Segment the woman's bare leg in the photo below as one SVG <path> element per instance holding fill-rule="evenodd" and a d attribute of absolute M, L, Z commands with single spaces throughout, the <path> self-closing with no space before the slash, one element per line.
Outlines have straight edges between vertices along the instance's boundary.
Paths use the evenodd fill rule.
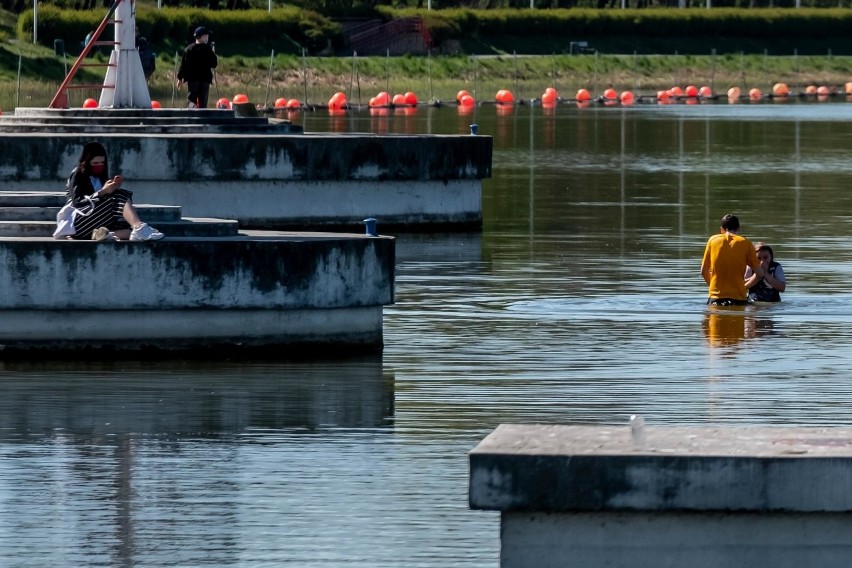
<path fill-rule="evenodd" d="M 140 218 L 131 201 L 128 200 L 125 204 L 123 210 L 123 216 L 126 221 L 130 224 L 132 228 L 138 228 L 142 223 L 141 218 Z"/>

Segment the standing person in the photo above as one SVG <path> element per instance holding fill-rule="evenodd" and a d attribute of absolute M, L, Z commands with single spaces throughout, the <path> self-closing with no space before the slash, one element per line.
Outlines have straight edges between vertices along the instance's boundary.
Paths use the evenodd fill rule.
<path fill-rule="evenodd" d="M 136 31 L 135 42 L 139 55 L 144 75 L 147 83 L 156 68 L 156 53 L 152 51 L 148 42 L 147 38 L 141 35 L 137 26 Z"/>
<path fill-rule="evenodd" d="M 124 178 L 120 175 L 109 178 L 106 152 L 104 146 L 97 142 L 89 142 L 84 147 L 78 161 L 78 165 L 72 171 L 66 184 L 67 198 L 81 213 L 75 216 L 75 239 L 144 241 L 162 239 L 164 235 L 141 220 L 131 201 L 132 192 L 121 187 Z"/>
<path fill-rule="evenodd" d="M 707 241 L 701 266 L 701 274 L 709 288 L 707 304 L 727 306 L 748 304 L 748 298 L 744 275 L 746 267 L 750 267 L 759 278 L 763 278 L 764 270 L 759 261 L 754 247 L 750 241 L 738 234 L 740 227 L 739 219 L 735 215 L 726 214 L 721 221 L 719 234 L 712 235 Z"/>
<path fill-rule="evenodd" d="M 209 44 L 210 30 L 204 27 L 198 27 L 194 33 L 195 41 L 186 47 L 182 57 L 177 75 L 177 89 L 181 88 L 183 82 L 187 82 L 188 90 L 187 100 L 189 108 L 206 108 L 208 100 L 210 86 L 213 80 L 213 70 L 218 66 L 218 60 L 213 46 Z"/>
<path fill-rule="evenodd" d="M 756 254 L 764 272 L 763 278 L 758 277 L 750 267 L 746 269 L 745 278 L 745 285 L 749 289 L 748 298 L 750 302 L 781 302 L 780 293 L 786 291 L 786 282 L 784 272 L 780 263 L 774 261 L 774 253 L 772 247 L 758 241 L 755 245 Z"/>

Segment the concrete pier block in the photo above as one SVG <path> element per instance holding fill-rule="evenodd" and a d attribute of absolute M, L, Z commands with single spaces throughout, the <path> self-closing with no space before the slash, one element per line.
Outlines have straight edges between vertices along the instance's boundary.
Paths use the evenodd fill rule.
<path fill-rule="evenodd" d="M 0 238 L 0 316 L 0 348 L 4 353 L 45 349 L 68 352 L 100 347 L 117 351 L 162 350 L 204 350 L 251 347 L 304 352 L 333 345 L 357 351 L 378 350 L 382 345 L 382 306 L 393 302 L 394 270 L 394 238 L 363 235 L 247 232 L 236 237 L 172 237 L 153 242 L 54 241 L 48 238 Z"/>
<path fill-rule="evenodd" d="M 83 145 L 94 138 L 104 143 L 109 154 L 110 171 L 123 174 L 137 201 L 181 206 L 186 216 L 236 219 L 241 227 L 271 229 L 334 227 L 353 227 L 367 217 L 377 217 L 384 227 L 480 227 L 482 222 L 481 199 L 482 180 L 491 176 L 492 138 L 487 136 L 434 135 L 302 134 L 286 130 L 232 130 L 206 125 L 204 130 L 184 130 L 164 121 L 168 115 L 138 111 L 139 129 L 130 128 L 110 112 L 101 117 L 77 117 L 73 114 L 31 113 L 17 108 L 15 120 L 0 117 L 0 191 L 61 191 Z M 67 114 L 60 123 L 88 118 L 107 129 L 97 133 L 74 122 L 60 129 L 54 121 Z M 37 122 L 26 130 L 19 121 L 25 119 Z"/>
<path fill-rule="evenodd" d="M 759 567 L 848 566 L 852 555 L 852 428 L 722 428 L 646 427 L 644 445 L 638 446 L 631 438 L 629 427 L 579 426 L 501 425 L 470 453 L 470 507 L 501 511 L 501 564 L 504 568 L 682 566 L 709 568 L 740 566 Z"/>

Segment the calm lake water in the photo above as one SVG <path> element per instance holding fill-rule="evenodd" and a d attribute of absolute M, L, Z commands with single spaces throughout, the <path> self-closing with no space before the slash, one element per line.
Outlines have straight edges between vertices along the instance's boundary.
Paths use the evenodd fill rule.
<path fill-rule="evenodd" d="M 649 424 L 852 425 L 852 298 L 848 283 L 852 274 L 852 104 L 793 104 L 636 106 L 631 108 L 517 108 L 508 114 L 488 105 L 467 116 L 450 107 L 372 117 L 367 111 L 332 117 L 318 113 L 303 117 L 307 131 L 366 131 L 400 133 L 467 133 L 471 121 L 495 140 L 493 178 L 483 184 L 484 230 L 480 233 L 399 236 L 396 305 L 385 309 L 385 354 L 361 359 L 299 362 L 0 363 L 0 566 L 243 567 L 496 567 L 499 553 L 499 514 L 467 509 L 467 452 L 499 423 L 624 423 L 632 412 L 644 415 Z M 704 243 L 727 211 L 740 215 L 745 236 L 772 244 L 789 280 L 781 305 L 737 311 L 708 311 L 699 266 Z"/>

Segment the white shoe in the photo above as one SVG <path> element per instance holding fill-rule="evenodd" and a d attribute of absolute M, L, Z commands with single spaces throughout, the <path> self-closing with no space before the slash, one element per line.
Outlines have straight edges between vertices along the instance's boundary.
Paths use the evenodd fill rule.
<path fill-rule="evenodd" d="M 143 241 L 158 240 L 164 238 L 165 235 L 157 230 L 151 227 L 147 223 L 143 223 L 137 228 L 132 230 L 130 237 L 130 241 Z"/>

